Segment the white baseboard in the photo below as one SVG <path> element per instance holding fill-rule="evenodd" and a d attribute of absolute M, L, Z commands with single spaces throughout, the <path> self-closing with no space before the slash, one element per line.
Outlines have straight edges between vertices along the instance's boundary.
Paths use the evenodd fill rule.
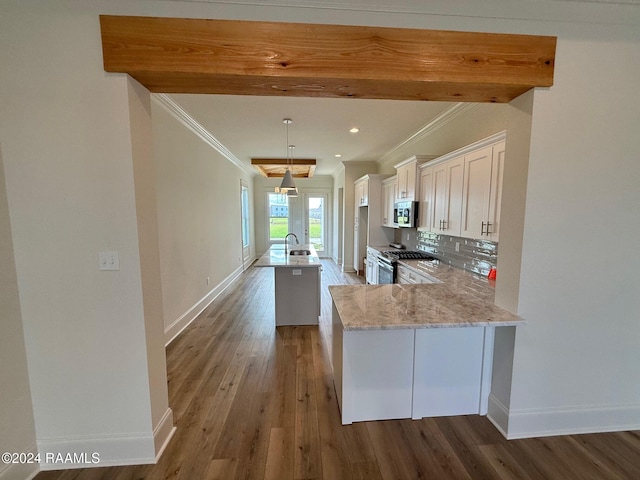
<path fill-rule="evenodd" d="M 488 400 L 487 417 L 506 439 L 508 438 L 507 433 L 508 429 L 509 413 L 508 409 L 494 396 L 490 393 Z"/>
<path fill-rule="evenodd" d="M 494 397 L 490 395 L 488 417 L 507 439 L 514 439 L 578 434 L 636 430 L 640 429 L 640 404 L 614 405 L 593 405 L 543 409 L 509 410 Z"/>
<path fill-rule="evenodd" d="M 62 437 L 45 439 L 38 442 L 38 450 L 41 459 L 40 466 L 41 471 L 131 465 L 152 464 L 157 462 L 171 439 L 176 429 L 173 424 L 173 416 L 172 411 L 169 407 L 154 430 L 153 434 L 113 435 L 105 435 L 74 437 Z M 27 478 L 25 475 L 17 476 L 13 474 L 6 479 Z M 0 480 L 6 478 L 0 475 Z"/>
<path fill-rule="evenodd" d="M 243 270 L 245 270 L 249 268 L 256 259 L 255 257 L 250 257 L 246 259 L 245 260 L 243 264 Z"/>
<path fill-rule="evenodd" d="M 158 461 L 176 431 L 176 428 L 173 423 L 173 413 L 171 408 L 168 408 L 163 417 L 154 429 L 154 444 L 156 455 L 156 462 Z"/>
<path fill-rule="evenodd" d="M 153 432 L 148 433 L 117 435 L 105 435 L 49 438 L 38 440 L 38 447 L 41 457 L 41 470 L 54 470 L 146 464 L 152 464 L 156 462 Z"/>
<path fill-rule="evenodd" d="M 0 462 L 0 480 L 32 480 L 41 471 L 39 463 L 11 463 L 5 464 L 4 462 Z M 28 458 L 32 458 L 34 459 L 38 452 L 37 445 L 32 445 L 32 446 L 15 453 L 24 453 L 28 455 Z M 0 453 L 4 453 L 4 450 Z"/>
<path fill-rule="evenodd" d="M 165 346 L 168 346 L 194 319 L 218 297 L 230 284 L 242 274 L 243 270 L 243 265 L 235 270 L 201 299 L 167 327 L 165 329 Z"/>

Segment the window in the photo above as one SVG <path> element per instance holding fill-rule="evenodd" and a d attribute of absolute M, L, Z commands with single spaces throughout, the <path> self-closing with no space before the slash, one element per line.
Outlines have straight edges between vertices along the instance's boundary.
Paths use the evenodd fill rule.
<path fill-rule="evenodd" d="M 287 195 L 284 195 L 276 193 L 268 193 L 268 205 L 269 227 L 269 241 L 282 240 L 283 241 L 289 230 L 289 208 Z"/>
<path fill-rule="evenodd" d="M 241 180 L 241 222 L 242 260 L 244 268 L 246 268 L 250 265 L 251 253 L 251 249 L 250 245 L 251 239 L 250 204 L 248 184 L 243 180 Z"/>
<path fill-rule="evenodd" d="M 248 187 L 242 183 L 241 188 L 241 195 L 242 235 L 242 242 L 243 248 L 248 248 L 250 243 L 249 208 L 249 200 Z"/>

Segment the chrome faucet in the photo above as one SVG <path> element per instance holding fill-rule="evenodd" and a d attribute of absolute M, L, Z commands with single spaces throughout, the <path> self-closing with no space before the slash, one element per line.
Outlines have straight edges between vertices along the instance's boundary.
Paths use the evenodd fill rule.
<path fill-rule="evenodd" d="M 296 244 L 299 244 L 298 237 L 293 233 L 289 233 L 285 236 L 284 241 L 285 247 L 285 251 L 288 244 L 288 240 L 287 240 L 289 236 L 293 236 L 295 238 L 296 242 Z"/>

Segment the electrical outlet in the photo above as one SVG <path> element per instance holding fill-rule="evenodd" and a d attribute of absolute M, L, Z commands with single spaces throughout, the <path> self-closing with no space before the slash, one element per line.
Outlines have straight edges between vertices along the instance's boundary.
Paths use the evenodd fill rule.
<path fill-rule="evenodd" d="M 460 242 L 456 242 L 455 245 L 455 251 L 458 252 L 460 251 Z"/>
<path fill-rule="evenodd" d="M 107 251 L 99 253 L 99 270 L 104 271 L 119 271 L 119 256 L 117 251 Z"/>
<path fill-rule="evenodd" d="M 407 233 L 406 238 L 407 241 L 410 240 L 410 235 L 411 234 Z"/>

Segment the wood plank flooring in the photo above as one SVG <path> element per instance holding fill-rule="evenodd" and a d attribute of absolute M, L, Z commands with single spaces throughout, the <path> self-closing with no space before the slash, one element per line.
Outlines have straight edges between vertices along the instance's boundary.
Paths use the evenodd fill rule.
<path fill-rule="evenodd" d="M 321 327 L 274 327 L 273 270 L 268 268 L 251 268 L 201 314 L 167 349 L 169 396 L 177 431 L 157 465 L 84 469 L 39 473 L 36 480 L 139 480 L 143 479 L 208 480 L 258 479 L 273 480 L 413 480 L 422 479 L 445 480 L 572 480 L 620 480 L 640 478 L 640 432 L 608 433 L 506 441 L 485 417 L 473 416 L 357 423 L 342 427 L 335 395 L 326 338 L 331 312 L 331 303 L 326 286 L 330 284 L 361 283 L 361 278 L 341 273 L 332 261 L 324 261 Z"/>

